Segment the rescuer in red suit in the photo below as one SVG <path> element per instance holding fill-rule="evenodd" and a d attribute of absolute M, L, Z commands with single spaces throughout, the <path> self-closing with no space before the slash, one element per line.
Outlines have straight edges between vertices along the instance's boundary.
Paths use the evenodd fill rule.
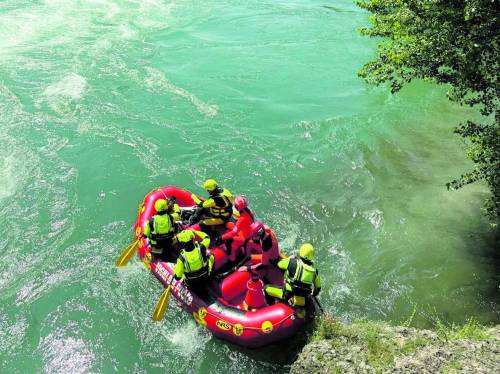
<path fill-rule="evenodd" d="M 235 225 L 229 222 L 226 226 L 229 230 L 222 235 L 221 239 L 224 241 L 229 259 L 229 261 L 235 261 L 240 255 L 244 253 L 244 245 L 251 233 L 252 225 L 255 221 L 255 215 L 248 207 L 248 203 L 246 198 L 242 196 L 237 196 L 234 200 L 234 206 L 238 211 L 240 215 Z"/>
<path fill-rule="evenodd" d="M 253 235 L 252 240 L 247 243 L 247 253 L 258 252 L 262 253 L 252 254 L 251 257 L 255 264 L 250 266 L 243 266 L 238 269 L 240 271 L 250 271 L 256 273 L 260 278 L 264 278 L 272 269 L 276 270 L 276 263 L 281 259 L 277 239 L 274 232 L 268 226 L 263 226 L 258 232 Z"/>

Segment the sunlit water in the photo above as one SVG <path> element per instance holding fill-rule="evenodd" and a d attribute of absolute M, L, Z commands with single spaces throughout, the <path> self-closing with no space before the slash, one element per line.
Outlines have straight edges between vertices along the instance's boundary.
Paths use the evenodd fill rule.
<path fill-rule="evenodd" d="M 315 244 L 324 286 L 320 299 L 326 310 L 343 319 L 370 318 L 401 323 L 417 305 L 416 326 L 430 326 L 435 316 L 460 324 L 470 315 L 485 323 L 499 322 L 498 257 L 494 236 L 479 209 L 488 190 L 477 184 L 456 192 L 447 192 L 444 184 L 472 166 L 464 157 L 463 145 L 452 133 L 454 124 L 475 114 L 449 105 L 442 89 L 418 82 L 392 97 L 385 88 L 368 87 L 355 73 L 375 53 L 375 43 L 357 35 L 356 28 L 366 23 L 367 16 L 348 1 L 170 1 L 150 0 L 79 1 L 57 0 L 35 1 L 8 0 L 0 2 L 0 360 L 0 373 L 175 372 L 240 372 L 257 373 L 286 370 L 293 354 L 277 347 L 249 352 L 211 337 L 172 301 L 164 322 L 153 323 L 150 316 L 162 288 L 136 260 L 122 271 L 114 268 L 114 259 L 129 242 L 137 205 L 151 188 L 172 183 L 202 193 L 199 186 L 205 177 L 215 177 L 235 193 L 246 193 L 259 217 L 276 230 L 284 252 L 291 253 L 305 240 Z"/>

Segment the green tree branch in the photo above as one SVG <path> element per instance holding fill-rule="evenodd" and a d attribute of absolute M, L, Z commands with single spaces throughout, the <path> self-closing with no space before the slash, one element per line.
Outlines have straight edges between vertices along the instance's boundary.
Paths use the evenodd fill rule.
<path fill-rule="evenodd" d="M 500 99 L 499 67 L 500 0 L 358 0 L 357 5 L 370 12 L 369 21 L 372 26 L 360 28 L 360 33 L 369 37 L 383 38 L 378 47 L 376 59 L 365 64 L 357 73 L 369 83 L 377 85 L 388 82 L 392 93 L 396 93 L 406 84 L 415 79 L 431 80 L 439 84 L 447 84 L 450 88 L 447 94 L 450 100 L 459 104 L 478 108 L 484 119 L 481 124 L 470 121 L 460 124 L 454 132 L 465 138 L 468 144 L 467 156 L 477 165 L 473 170 L 465 173 L 455 180 L 447 184 L 448 189 L 456 189 L 483 179 L 487 182 L 492 194 L 485 204 L 486 211 L 491 220 L 497 222 L 500 218 L 500 121 L 499 103 Z"/>

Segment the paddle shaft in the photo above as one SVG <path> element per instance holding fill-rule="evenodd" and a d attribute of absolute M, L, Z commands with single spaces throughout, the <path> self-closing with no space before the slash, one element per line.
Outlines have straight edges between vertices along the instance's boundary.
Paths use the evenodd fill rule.
<path fill-rule="evenodd" d="M 169 283 L 163 292 L 157 304 L 153 313 L 152 319 L 156 321 L 160 321 L 163 317 L 168 307 L 169 298 L 171 291 L 171 286 L 173 282 L 174 278 L 174 276 L 173 275 Z"/>
<path fill-rule="evenodd" d="M 128 263 L 135 253 L 137 249 L 139 244 L 140 238 L 138 238 L 135 242 L 129 245 L 118 258 L 116 261 L 116 266 L 120 267 L 124 266 Z"/>
<path fill-rule="evenodd" d="M 325 314 L 324 310 L 319 302 L 319 301 L 315 295 L 312 296 L 313 299 L 316 303 L 322 314 Z"/>

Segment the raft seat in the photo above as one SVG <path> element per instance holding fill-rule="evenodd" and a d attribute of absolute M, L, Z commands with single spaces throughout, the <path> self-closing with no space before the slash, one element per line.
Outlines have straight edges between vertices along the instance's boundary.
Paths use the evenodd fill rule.
<path fill-rule="evenodd" d="M 238 305 L 242 303 L 247 289 L 247 283 L 250 278 L 249 272 L 245 272 L 235 271 L 235 272 L 226 277 L 220 284 L 220 294 L 222 298 L 232 305 Z"/>

